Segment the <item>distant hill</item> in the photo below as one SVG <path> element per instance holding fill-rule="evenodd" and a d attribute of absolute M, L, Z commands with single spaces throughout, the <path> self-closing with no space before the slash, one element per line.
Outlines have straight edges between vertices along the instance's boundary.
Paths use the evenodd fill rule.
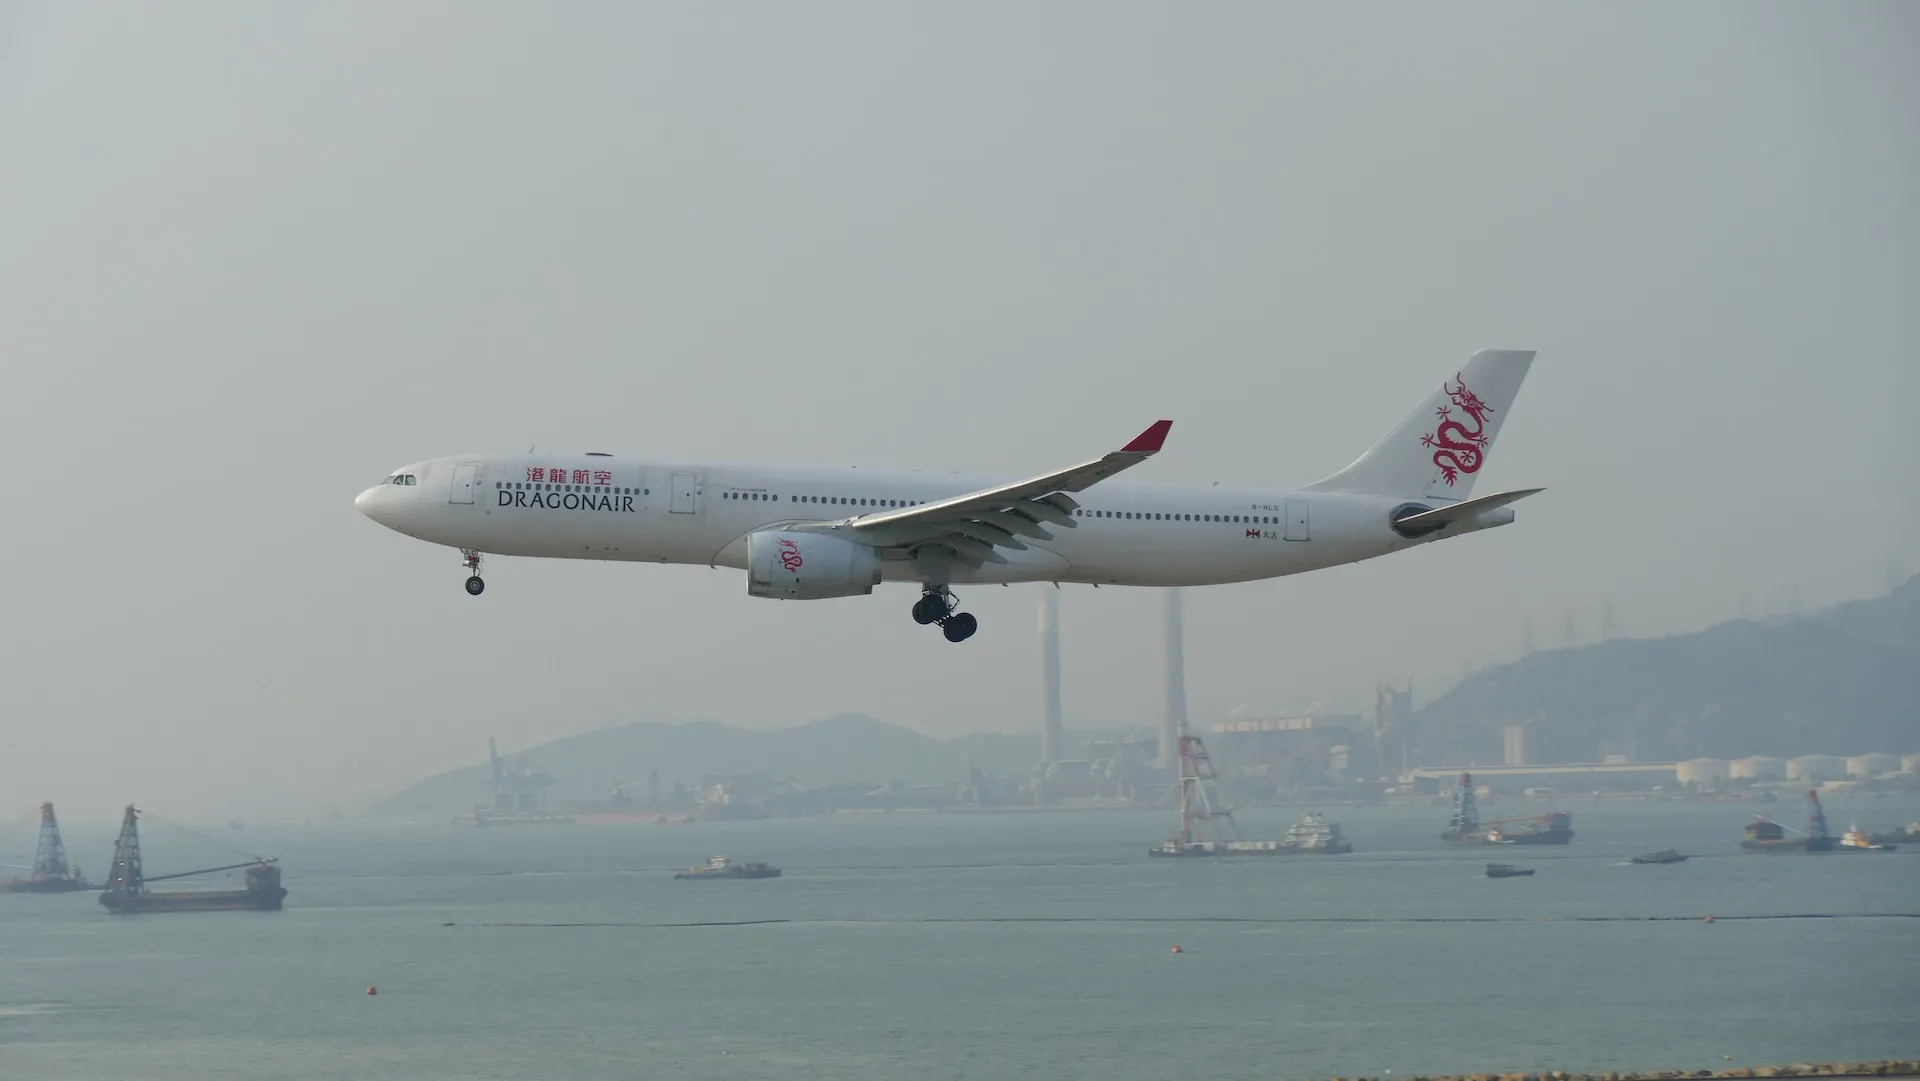
<path fill-rule="evenodd" d="M 551 794 L 556 802 L 605 797 L 606 791 L 588 791 L 587 779 L 616 777 L 635 784 L 655 769 L 669 788 L 676 780 L 694 783 L 701 774 L 763 772 L 810 787 L 850 782 L 921 784 L 962 780 L 964 754 L 989 771 L 1016 773 L 1029 769 L 1040 753 L 1038 735 L 977 734 L 953 741 L 940 740 L 860 714 L 848 713 L 781 730 L 753 730 L 707 721 L 683 724 L 637 723 L 607 728 L 547 743 L 511 755 L 512 760 L 557 778 Z M 370 808 L 368 814 L 381 817 L 454 814 L 488 798 L 489 765 L 483 762 L 425 779 Z"/>
<path fill-rule="evenodd" d="M 1592 761 L 1604 753 L 1625 753 L 1643 761 L 1755 755 L 1906 753 L 1920 750 L 1920 576 L 1884 597 L 1852 602 L 1800 617 L 1723 623 L 1703 631 L 1654 639 L 1616 640 L 1586 647 L 1537 653 L 1471 677 L 1414 714 L 1414 732 L 1424 762 L 1502 761 L 1502 727 L 1527 723 L 1528 758 L 1533 761 Z"/>

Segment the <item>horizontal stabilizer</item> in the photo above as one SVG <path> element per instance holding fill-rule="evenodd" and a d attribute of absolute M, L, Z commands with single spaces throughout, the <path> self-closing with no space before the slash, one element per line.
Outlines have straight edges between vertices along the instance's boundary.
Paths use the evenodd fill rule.
<path fill-rule="evenodd" d="M 1428 533 L 1455 522 L 1471 519 L 1484 512 L 1502 507 L 1545 490 L 1543 487 L 1497 493 L 1411 514 L 1394 520 L 1394 528 L 1406 536 Z"/>

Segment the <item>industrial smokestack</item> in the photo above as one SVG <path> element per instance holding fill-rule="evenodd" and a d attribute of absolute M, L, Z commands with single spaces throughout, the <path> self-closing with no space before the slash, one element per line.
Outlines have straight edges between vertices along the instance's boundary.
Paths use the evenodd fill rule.
<path fill-rule="evenodd" d="M 1063 738 L 1060 675 L 1058 593 L 1052 589 L 1044 593 L 1040 610 L 1039 625 L 1042 645 L 1043 723 L 1041 738 L 1041 761 L 1050 762 L 1061 760 Z"/>
<path fill-rule="evenodd" d="M 1159 744 L 1159 765 L 1163 768 L 1171 768 L 1178 764 L 1178 741 L 1187 721 L 1184 681 L 1183 626 L 1182 594 L 1178 588 L 1168 590 L 1166 596 L 1166 708 L 1161 728 Z"/>

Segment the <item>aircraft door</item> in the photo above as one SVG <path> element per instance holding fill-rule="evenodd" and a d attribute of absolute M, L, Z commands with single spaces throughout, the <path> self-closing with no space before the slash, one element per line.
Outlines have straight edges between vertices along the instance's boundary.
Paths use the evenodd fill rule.
<path fill-rule="evenodd" d="M 1305 500 L 1291 500 L 1284 501 L 1285 513 L 1285 529 L 1284 538 L 1288 541 L 1308 541 L 1310 537 L 1309 530 L 1309 503 Z"/>
<path fill-rule="evenodd" d="M 699 478 L 695 474 L 687 473 L 673 473 L 670 479 L 670 495 L 669 512 L 677 514 L 693 514 L 697 512 L 700 490 Z"/>
<path fill-rule="evenodd" d="M 475 502 L 474 491 L 477 485 L 479 463 L 463 463 L 455 466 L 452 475 L 449 502 L 453 504 L 471 504 Z"/>

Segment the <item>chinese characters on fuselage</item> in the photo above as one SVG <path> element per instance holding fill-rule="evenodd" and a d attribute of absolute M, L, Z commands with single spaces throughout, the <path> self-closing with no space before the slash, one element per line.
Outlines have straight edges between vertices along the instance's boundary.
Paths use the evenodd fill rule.
<path fill-rule="evenodd" d="M 497 494 L 497 506 L 504 507 L 601 511 L 634 513 L 632 488 L 617 492 L 611 489 L 613 474 L 607 470 L 569 469 L 558 467 L 526 467 L 527 489 L 500 489 Z M 604 490 L 564 491 L 551 489 L 556 485 Z"/>

